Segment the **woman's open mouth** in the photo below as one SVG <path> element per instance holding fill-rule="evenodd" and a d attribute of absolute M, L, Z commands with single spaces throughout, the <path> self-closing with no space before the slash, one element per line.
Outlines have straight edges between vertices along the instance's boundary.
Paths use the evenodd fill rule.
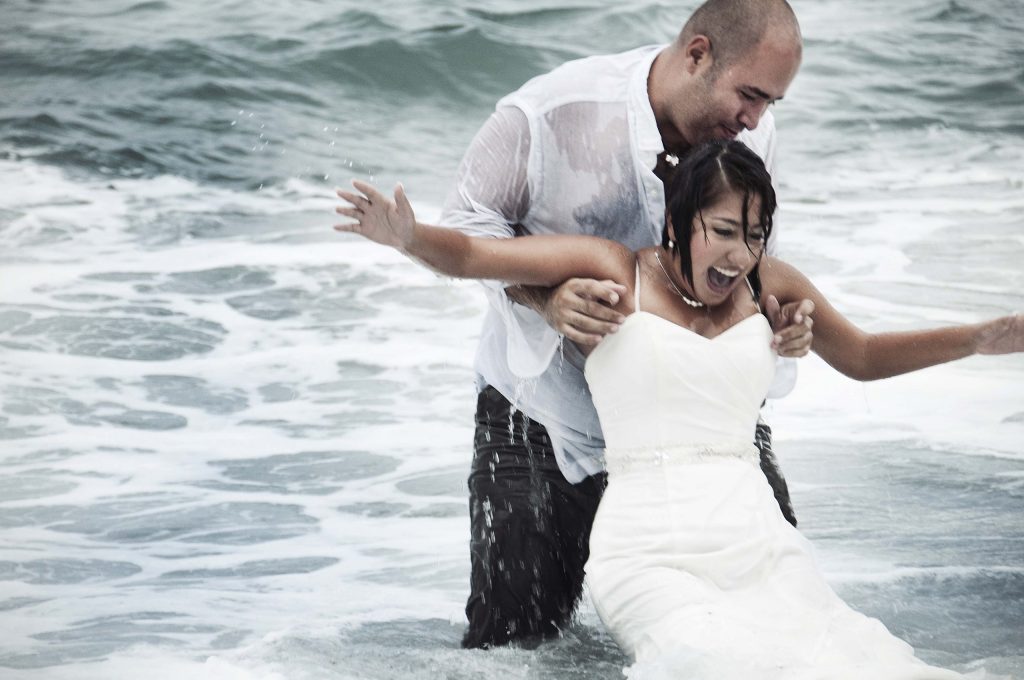
<path fill-rule="evenodd" d="M 728 269 L 715 266 L 708 269 L 707 279 L 709 287 L 714 292 L 720 294 L 727 293 L 741 273 L 740 269 Z"/>

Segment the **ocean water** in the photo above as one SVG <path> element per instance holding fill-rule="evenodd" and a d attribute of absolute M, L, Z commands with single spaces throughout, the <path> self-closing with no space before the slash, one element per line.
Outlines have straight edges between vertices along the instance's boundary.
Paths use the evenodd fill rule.
<path fill-rule="evenodd" d="M 620 678 L 627 663 L 586 603 L 564 638 L 538 649 L 458 650 L 468 578 L 466 489 L 474 400 L 471 359 L 485 303 L 475 283 L 440 280 L 390 252 L 331 231 L 334 187 L 358 176 L 388 187 L 402 179 L 421 216 L 435 217 L 465 146 L 501 95 L 567 59 L 669 40 L 695 3 L 523 0 L 294 3 L 6 0 L 0 8 L 0 653 L 0 678 L 529 678 Z M 780 133 L 782 248 L 858 325 L 874 330 L 972 322 L 1022 309 L 1024 282 L 1024 16 L 1018 0 L 941 1 L 795 0 L 806 41 L 804 67 L 776 112 Z M 830 582 L 853 606 L 880 619 L 927 658 L 981 678 L 1024 677 L 1024 359 L 1020 356 L 976 358 L 865 386 L 840 377 L 814 357 L 802 362 L 796 392 L 766 408 L 803 530 L 813 541 Z"/>

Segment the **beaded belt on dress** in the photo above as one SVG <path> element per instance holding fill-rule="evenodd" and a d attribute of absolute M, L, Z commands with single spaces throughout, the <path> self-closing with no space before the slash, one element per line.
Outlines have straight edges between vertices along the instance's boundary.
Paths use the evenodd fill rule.
<path fill-rule="evenodd" d="M 609 473 L 614 474 L 642 468 L 685 463 L 707 462 L 724 459 L 737 459 L 756 464 L 760 463 L 760 452 L 752 442 L 732 442 L 709 445 L 678 445 L 629 448 L 607 448 L 605 454 L 606 466 Z"/>

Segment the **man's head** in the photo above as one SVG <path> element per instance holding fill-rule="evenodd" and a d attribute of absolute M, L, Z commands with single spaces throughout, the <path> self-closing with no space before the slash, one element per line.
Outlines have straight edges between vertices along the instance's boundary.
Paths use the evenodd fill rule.
<path fill-rule="evenodd" d="M 802 41 L 797 20 L 786 0 L 708 0 L 696 10 L 684 26 L 675 42 L 658 56 L 652 69 L 648 85 L 650 98 L 666 149 L 681 150 L 711 139 L 731 139 L 744 129 L 752 129 L 757 126 L 768 105 L 782 98 L 799 68 L 802 52 Z"/>

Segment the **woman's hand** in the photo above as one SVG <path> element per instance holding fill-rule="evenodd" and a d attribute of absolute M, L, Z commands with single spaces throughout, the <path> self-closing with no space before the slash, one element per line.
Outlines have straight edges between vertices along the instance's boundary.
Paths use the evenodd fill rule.
<path fill-rule="evenodd" d="M 1024 314 L 1019 313 L 979 324 L 978 330 L 975 342 L 975 351 L 979 354 L 991 355 L 1004 354 L 1024 351 Z"/>
<path fill-rule="evenodd" d="M 334 225 L 336 231 L 358 234 L 373 241 L 405 252 L 413 238 L 416 221 L 414 213 L 401 184 L 395 185 L 394 200 L 387 197 L 370 184 L 354 179 L 351 184 L 360 193 L 354 193 L 338 189 L 336 194 L 352 207 L 340 206 L 336 208 L 336 213 L 357 220 L 353 223 Z"/>

